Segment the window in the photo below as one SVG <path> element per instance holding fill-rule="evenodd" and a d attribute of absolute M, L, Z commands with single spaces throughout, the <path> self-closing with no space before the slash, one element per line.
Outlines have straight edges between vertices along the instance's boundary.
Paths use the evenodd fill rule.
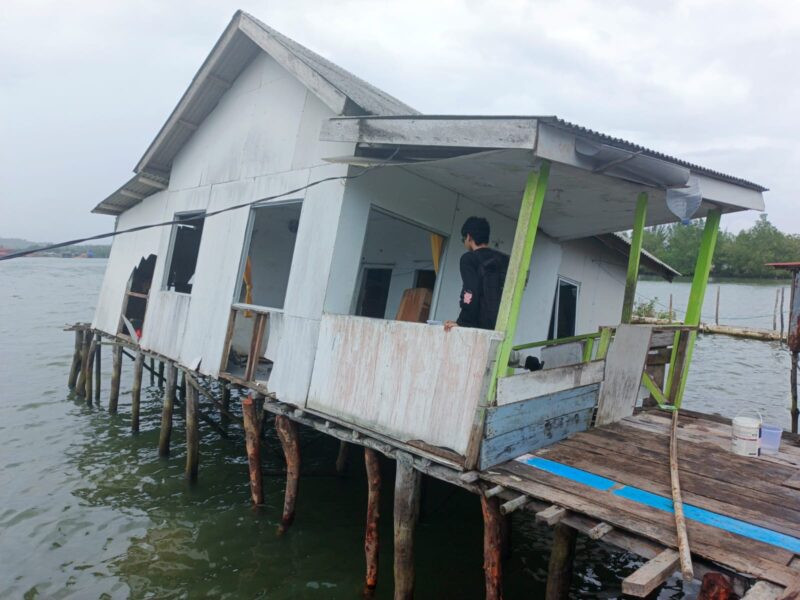
<path fill-rule="evenodd" d="M 169 252 L 169 265 L 166 271 L 166 289 L 187 294 L 191 293 L 197 263 L 205 216 L 205 212 L 193 212 L 176 214 L 174 220 L 179 222 L 173 226 L 170 251 Z"/>
<path fill-rule="evenodd" d="M 392 268 L 375 268 L 365 267 L 361 279 L 361 288 L 359 293 L 356 314 L 362 316 L 383 319 L 385 314 L 392 277 Z"/>
<path fill-rule="evenodd" d="M 579 287 L 579 283 L 567 279 L 562 277 L 559 277 L 555 296 L 548 337 L 548 339 L 557 339 L 567 337 L 574 336 L 576 330 L 577 302 Z"/>

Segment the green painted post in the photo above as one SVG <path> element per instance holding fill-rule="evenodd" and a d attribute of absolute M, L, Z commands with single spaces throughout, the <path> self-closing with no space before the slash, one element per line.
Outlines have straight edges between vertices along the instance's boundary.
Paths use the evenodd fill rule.
<path fill-rule="evenodd" d="M 498 349 L 497 358 L 494 365 L 487 398 L 489 406 L 493 404 L 498 375 L 508 375 L 508 363 L 513 343 L 524 288 L 548 182 L 550 163 L 543 160 L 540 165 L 529 174 L 522 201 L 502 298 L 495 329 L 504 333 L 504 338 Z"/>
<path fill-rule="evenodd" d="M 621 322 L 626 324 L 631 322 L 634 306 L 636 289 L 637 285 L 646 216 L 647 212 L 648 196 L 647 192 L 642 192 L 638 196 L 635 214 L 633 232 L 629 257 L 622 313 Z"/>
<path fill-rule="evenodd" d="M 703 303 L 711 268 L 721 217 L 721 209 L 713 209 L 708 212 L 705 225 L 699 254 L 697 260 L 684 323 L 689 326 L 696 327 L 700 322 Z M 681 376 L 673 397 L 673 402 L 676 408 L 680 407 L 687 380 L 695 342 L 697 337 L 697 329 L 689 332 Z M 674 360 L 670 366 L 670 375 L 668 385 L 667 394 L 669 398 L 670 388 L 675 376 L 673 372 Z"/>

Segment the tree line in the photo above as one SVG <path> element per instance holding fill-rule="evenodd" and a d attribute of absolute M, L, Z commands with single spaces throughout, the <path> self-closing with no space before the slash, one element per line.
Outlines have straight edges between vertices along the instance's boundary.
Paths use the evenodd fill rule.
<path fill-rule="evenodd" d="M 717 277 L 748 278 L 786 278 L 788 273 L 765 267 L 765 263 L 800 261 L 800 235 L 783 233 L 770 223 L 766 214 L 762 214 L 754 225 L 736 234 L 720 230 L 715 251 L 711 275 Z M 678 223 L 654 226 L 645 230 L 643 240 L 643 248 L 685 275 L 692 275 L 701 243 L 704 218 L 685 225 Z"/>

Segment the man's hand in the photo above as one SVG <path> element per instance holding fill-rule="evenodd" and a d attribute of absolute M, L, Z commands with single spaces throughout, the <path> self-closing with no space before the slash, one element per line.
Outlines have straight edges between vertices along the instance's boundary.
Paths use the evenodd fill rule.
<path fill-rule="evenodd" d="M 459 326 L 458 325 L 456 321 L 449 320 L 444 322 L 444 328 L 445 332 L 449 331 L 454 328 Z"/>

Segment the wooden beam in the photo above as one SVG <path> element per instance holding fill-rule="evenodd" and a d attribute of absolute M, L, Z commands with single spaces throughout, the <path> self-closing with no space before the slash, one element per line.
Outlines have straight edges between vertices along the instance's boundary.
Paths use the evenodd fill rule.
<path fill-rule="evenodd" d="M 560 522 L 567 514 L 567 510 L 562 507 L 556 505 L 552 505 L 544 510 L 536 513 L 534 519 L 538 522 L 547 524 L 549 526 L 553 526 Z"/>
<path fill-rule="evenodd" d="M 623 580 L 622 585 L 623 594 L 638 597 L 645 597 L 662 584 L 677 570 L 680 564 L 680 560 L 678 552 L 672 549 L 666 549 Z"/>
<path fill-rule="evenodd" d="M 198 406 L 199 402 L 198 391 L 194 386 L 188 384 L 185 399 L 185 416 L 186 438 L 186 463 L 185 470 L 186 478 L 191 482 L 197 481 L 199 466 L 199 429 Z"/>
<path fill-rule="evenodd" d="M 377 451 L 370 448 L 364 447 L 364 456 L 368 487 L 368 497 L 366 521 L 366 529 L 364 546 L 366 563 L 366 573 L 365 586 L 368 593 L 376 588 L 377 584 L 379 561 L 379 517 L 381 479 L 380 460 Z"/>
<path fill-rule="evenodd" d="M 547 584 L 545 594 L 545 600 L 567 600 L 571 582 L 577 536 L 576 530 L 564 524 L 558 524 L 555 528 L 553 543 L 548 568 Z"/>
<path fill-rule="evenodd" d="M 742 596 L 741 600 L 779 600 L 783 594 L 783 588 L 772 583 L 764 581 L 758 581 Z"/>
<path fill-rule="evenodd" d="M 629 257 L 624 295 L 621 323 L 630 323 L 633 312 L 640 262 L 645 224 L 647 211 L 648 197 L 647 193 L 643 192 L 638 196 L 635 214 L 632 239 Z"/>
<path fill-rule="evenodd" d="M 613 526 L 610 525 L 604 522 L 600 522 L 595 526 L 590 529 L 587 533 L 588 537 L 593 540 L 598 540 L 602 538 L 613 530 Z"/>
<path fill-rule="evenodd" d="M 414 468 L 413 458 L 408 455 L 398 453 L 396 463 L 396 469 L 394 503 L 394 599 L 399 600 L 412 600 L 414 585 L 414 531 L 419 512 L 421 480 L 421 473 Z"/>
<path fill-rule="evenodd" d="M 298 492 L 301 461 L 300 449 L 296 423 L 285 416 L 279 414 L 275 419 L 275 427 L 284 452 L 287 470 L 286 485 L 282 518 L 278 531 L 279 535 L 285 533 L 294 521 L 296 501 Z"/>
<path fill-rule="evenodd" d="M 484 491 L 484 495 L 487 499 L 498 495 L 505 491 L 505 487 L 498 485 Z"/>
<path fill-rule="evenodd" d="M 262 505 L 264 501 L 261 463 L 260 424 L 257 414 L 256 404 L 251 394 L 241 401 L 245 434 L 245 439 L 249 470 L 249 477 L 252 501 L 255 506 Z"/>
<path fill-rule="evenodd" d="M 528 497 L 525 495 L 520 495 L 516 497 L 516 498 L 505 503 L 500 506 L 500 510 L 503 515 L 509 514 L 518 509 L 524 506 L 528 501 Z"/>
<path fill-rule="evenodd" d="M 481 494 L 480 498 L 483 518 L 484 532 L 483 538 L 484 544 L 484 556 L 485 596 L 486 600 L 502 600 L 503 596 L 502 562 L 503 540 L 503 517 L 499 509 L 499 500 Z"/>
<path fill-rule="evenodd" d="M 118 405 L 120 389 L 120 383 L 122 360 L 122 346 L 115 344 L 112 349 L 112 369 L 110 390 L 109 397 L 109 405 L 108 410 L 110 414 L 116 414 L 118 409 Z"/>
<path fill-rule="evenodd" d="M 132 398 L 131 421 L 131 429 L 133 433 L 138 433 L 140 428 L 140 416 L 141 396 L 142 380 L 144 361 L 144 354 L 140 350 L 136 355 L 134 364 L 132 389 L 131 394 Z"/>

